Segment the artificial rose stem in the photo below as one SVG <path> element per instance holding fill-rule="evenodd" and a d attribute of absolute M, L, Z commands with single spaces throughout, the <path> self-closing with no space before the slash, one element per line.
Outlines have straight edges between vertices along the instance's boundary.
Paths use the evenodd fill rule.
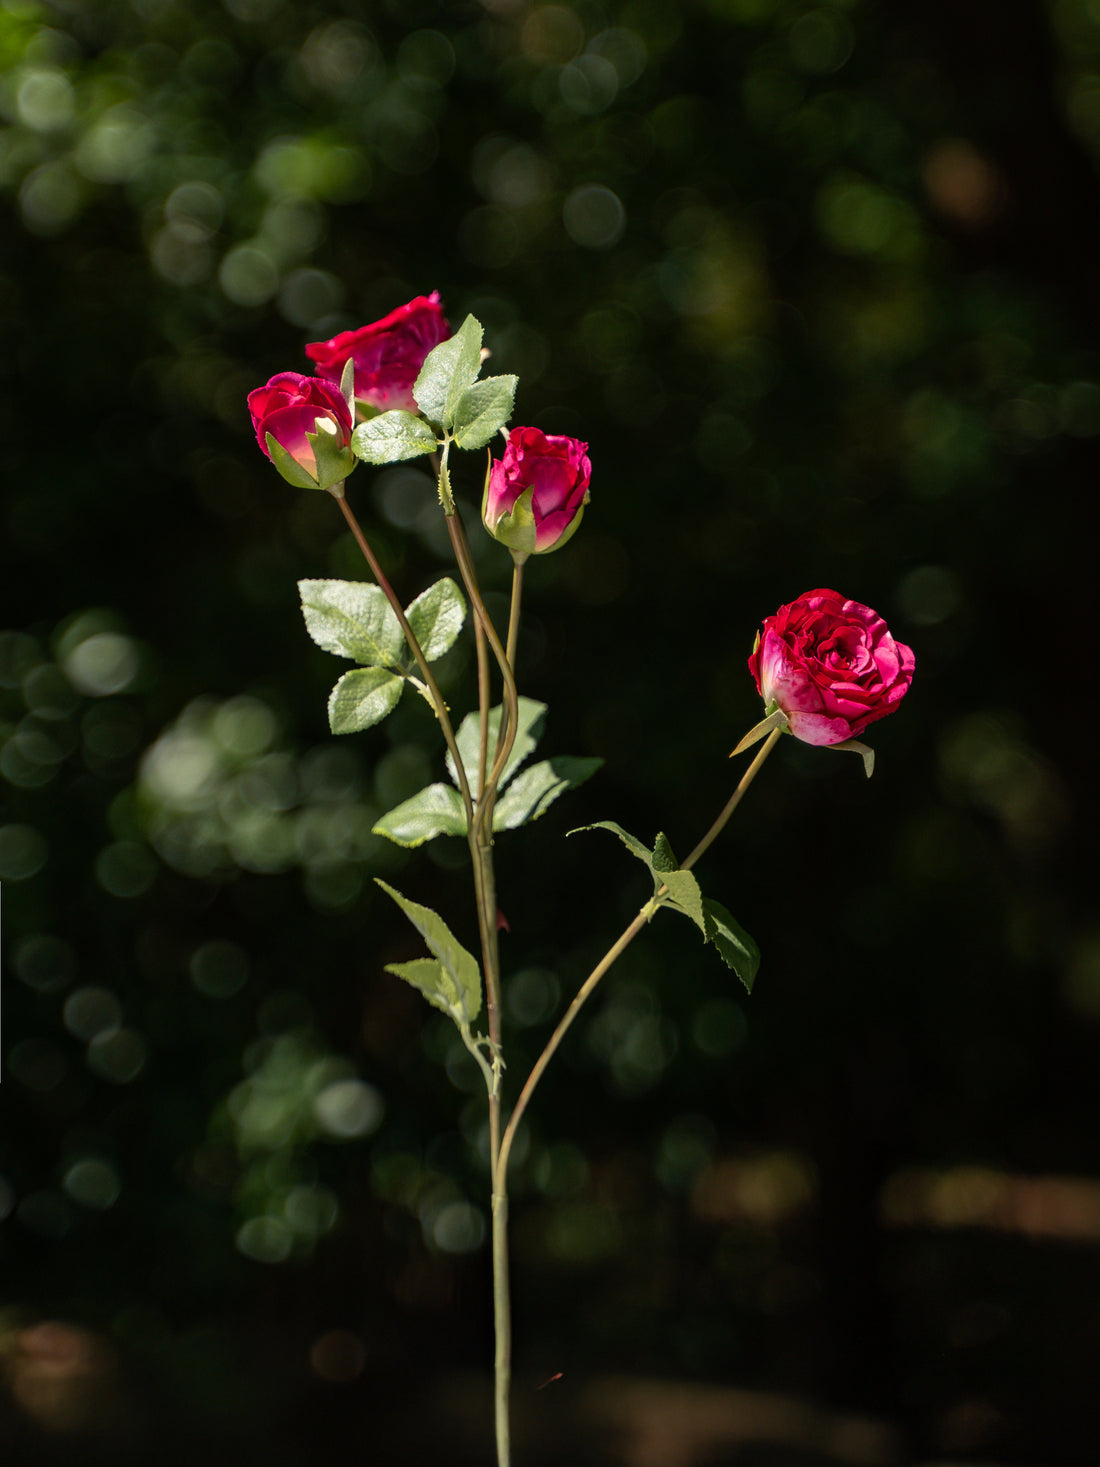
<path fill-rule="evenodd" d="M 517 1128 L 539 1082 L 561 1042 L 598 983 L 658 910 L 659 900 L 667 889 L 664 885 L 647 902 L 585 980 L 531 1070 L 511 1114 L 501 1142 L 493 1188 L 494 1291 L 497 1338 L 496 1377 L 498 1443 L 502 1417 L 507 1432 L 507 1396 L 510 1379 L 510 1315 L 508 1311 L 507 1242 L 507 1168 Z M 743 775 L 729 801 L 701 841 L 681 865 L 683 871 L 695 864 L 725 827 L 783 730 L 775 729 Z M 499 1458 L 501 1467 L 506 1467 L 507 1456 Z M 502 1312 L 500 1298 L 505 1300 Z"/>
<path fill-rule="evenodd" d="M 469 825 L 473 823 L 473 800 L 465 770 L 462 763 L 446 703 L 418 641 L 406 617 L 399 599 L 391 586 L 344 495 L 341 484 L 338 492 L 331 490 L 351 531 L 379 586 L 386 596 L 395 614 L 429 691 L 444 738 L 455 765 Z"/>
<path fill-rule="evenodd" d="M 512 591 L 506 649 L 507 660 L 514 674 L 515 670 L 523 586 L 523 575 L 525 560 L 515 559 L 513 570 Z"/>
<path fill-rule="evenodd" d="M 485 787 L 494 788 L 513 745 L 518 721 L 518 694 L 510 663 L 481 596 L 479 584 L 463 526 L 459 515 L 456 511 L 446 516 L 446 522 L 461 574 L 474 606 L 475 613 L 481 622 L 500 669 L 504 686 L 502 725 L 506 715 L 511 726 L 511 738 L 499 745 Z"/>
<path fill-rule="evenodd" d="M 712 826 L 681 865 L 680 869 L 688 870 L 693 867 L 725 827 L 760 768 L 783 732 L 783 728 L 776 728 L 771 732 L 740 781 L 730 799 Z"/>

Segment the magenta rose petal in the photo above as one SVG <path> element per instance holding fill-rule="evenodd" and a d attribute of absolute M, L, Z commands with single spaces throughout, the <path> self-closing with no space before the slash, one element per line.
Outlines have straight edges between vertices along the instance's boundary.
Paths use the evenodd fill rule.
<path fill-rule="evenodd" d="M 915 665 L 912 649 L 894 640 L 884 619 L 869 607 L 844 599 L 833 591 L 821 587 L 780 608 L 775 615 L 766 619 L 748 664 L 765 704 L 782 710 L 789 719 L 789 732 L 804 742 L 823 747 L 852 746 L 852 739 L 870 724 L 893 711 L 910 686 Z"/>

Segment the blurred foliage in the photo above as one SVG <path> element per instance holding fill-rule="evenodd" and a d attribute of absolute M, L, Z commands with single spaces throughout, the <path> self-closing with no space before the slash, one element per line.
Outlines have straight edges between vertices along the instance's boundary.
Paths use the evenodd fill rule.
<path fill-rule="evenodd" d="M 879 609 L 917 653 L 917 680 L 899 715 L 873 729 L 877 774 L 786 741 L 700 876 L 759 939 L 765 961 L 750 1001 L 673 924 L 656 923 L 627 956 L 550 1073 L 517 1150 L 516 1273 L 519 1373 L 659 1372 L 791 1391 L 892 1418 L 915 1453 L 1077 1464 L 1091 1427 L 1097 1240 L 1058 1245 L 1033 1235 L 902 1224 L 883 1206 L 892 1180 L 925 1166 L 1096 1175 L 1094 1059 L 1100 968 L 1091 858 L 1091 510 L 1100 432 L 1100 8 L 1091 0 L 686 0 L 374 0 L 5 0 L 0 6 L 0 417 L 7 606 L 0 664 L 5 979 L 0 1217 L 11 1448 L 36 1461 L 60 1427 L 183 1462 L 262 1443 L 273 1461 L 302 1462 L 368 1431 L 387 1460 L 424 1461 L 405 1434 L 436 1374 L 488 1363 L 485 1119 L 480 1077 L 446 1022 L 381 970 L 412 955 L 407 933 L 368 878 L 388 870 L 468 935 L 462 844 L 440 840 L 413 858 L 369 834 L 374 819 L 443 770 L 429 712 L 408 700 L 377 734 L 333 742 L 323 712 L 332 669 L 300 625 L 300 576 L 366 577 L 331 503 L 282 484 L 251 439 L 243 398 L 275 371 L 305 366 L 301 348 L 438 287 L 452 320 L 478 315 L 497 371 L 520 374 L 517 419 L 590 442 L 594 497 L 579 537 L 529 572 L 520 687 L 551 705 L 551 744 L 607 759 L 606 769 L 530 831 L 501 838 L 510 1083 L 517 1085 L 564 1003 L 646 893 L 631 863 L 563 831 L 603 817 L 689 846 L 729 791 L 728 751 L 760 712 L 744 664 L 758 620 L 812 585 L 829 584 Z M 348 487 L 406 601 L 437 577 L 447 544 L 429 479 L 404 466 L 357 472 Z M 108 1373 L 106 1349 L 131 1373 L 107 1421 L 24 1389 L 35 1350 Z M 474 470 L 464 494 L 481 576 L 502 613 L 509 561 L 479 531 Z M 441 664 L 449 697 L 468 698 L 466 641 Z M 33 1333 L 50 1315 L 74 1322 L 68 1336 Z"/>

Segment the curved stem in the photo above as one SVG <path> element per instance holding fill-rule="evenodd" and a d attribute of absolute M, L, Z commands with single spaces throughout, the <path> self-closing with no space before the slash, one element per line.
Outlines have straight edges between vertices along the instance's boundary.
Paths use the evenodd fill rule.
<path fill-rule="evenodd" d="M 656 912 L 666 888 L 662 886 L 645 905 L 592 971 L 574 998 L 529 1074 L 511 1115 L 502 1140 L 498 1164 L 498 1191 L 506 1192 L 507 1166 L 517 1127 L 547 1066 L 581 1009 L 604 975 Z M 776 729 L 769 737 L 739 782 L 732 796 L 705 835 L 681 865 L 680 870 L 690 869 L 708 848 L 726 824 L 780 736 L 781 730 Z"/>

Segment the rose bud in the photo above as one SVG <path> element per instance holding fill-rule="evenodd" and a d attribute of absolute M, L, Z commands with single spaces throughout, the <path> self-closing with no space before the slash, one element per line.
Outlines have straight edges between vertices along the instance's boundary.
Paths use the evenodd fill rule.
<path fill-rule="evenodd" d="M 580 525 L 584 507 L 588 503 L 591 469 L 586 443 L 570 437 L 544 434 L 536 427 L 518 427 L 511 430 L 502 460 L 493 460 L 487 475 L 482 507 L 483 524 L 491 535 L 511 549 L 516 560 L 532 554 L 547 553 L 564 545 Z"/>
<path fill-rule="evenodd" d="M 770 713 L 774 708 L 786 715 L 789 731 L 805 743 L 830 747 L 853 739 L 871 723 L 891 713 L 909 689 L 916 661 L 910 648 L 895 641 L 879 614 L 828 589 L 817 589 L 802 596 L 765 620 L 747 664 Z"/>
<path fill-rule="evenodd" d="M 353 423 L 350 408 L 338 388 L 320 379 L 286 371 L 273 377 L 265 386 L 250 393 L 247 399 L 258 442 L 284 478 L 298 487 L 329 490 L 340 483 L 357 463 L 349 447 Z"/>
<path fill-rule="evenodd" d="M 315 363 L 318 377 L 339 384 L 346 361 L 354 361 L 354 396 L 358 404 L 381 411 L 399 409 L 415 413 L 419 410 L 411 391 L 429 352 L 452 334 L 441 307 L 438 291 L 430 295 L 417 297 L 374 323 L 339 334 L 328 341 L 306 345 L 306 355 Z"/>

